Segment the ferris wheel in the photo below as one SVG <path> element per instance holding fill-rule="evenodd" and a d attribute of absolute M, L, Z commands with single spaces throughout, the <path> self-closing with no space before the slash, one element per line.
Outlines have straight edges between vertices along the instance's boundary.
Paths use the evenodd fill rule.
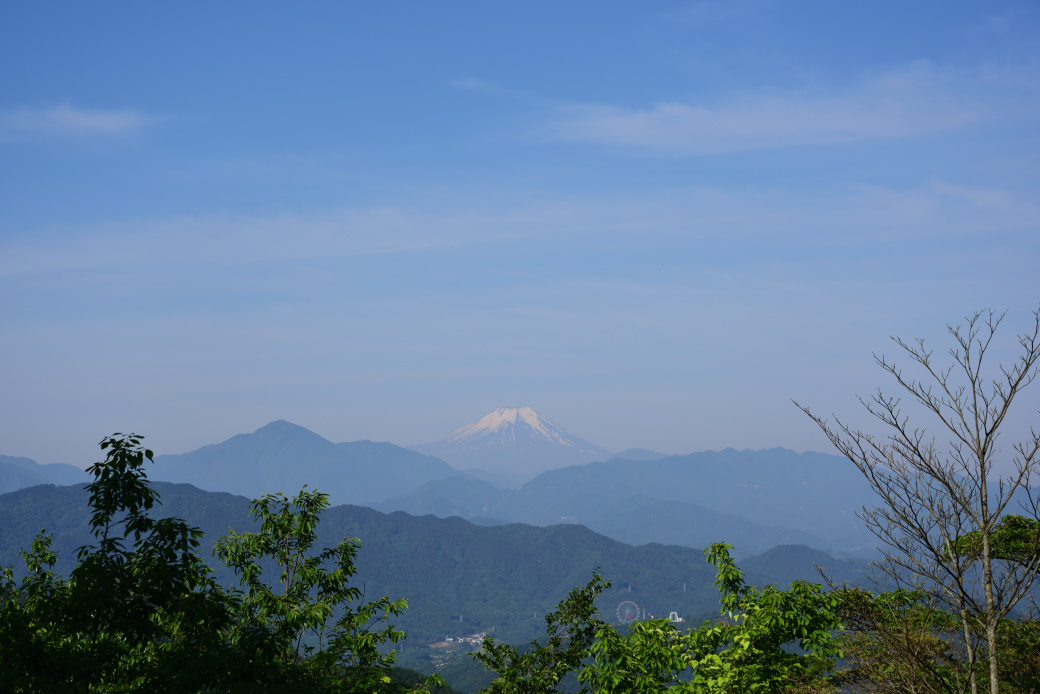
<path fill-rule="evenodd" d="M 632 601 L 623 601 L 618 607 L 616 613 L 618 621 L 623 624 L 628 624 L 639 620 L 640 613 L 640 609 L 636 603 Z"/>

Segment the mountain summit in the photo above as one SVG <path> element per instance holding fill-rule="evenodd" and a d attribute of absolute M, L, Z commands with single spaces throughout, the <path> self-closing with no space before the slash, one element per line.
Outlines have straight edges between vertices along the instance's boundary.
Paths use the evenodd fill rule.
<path fill-rule="evenodd" d="M 430 443 L 411 447 L 416 451 L 438 457 L 457 467 L 474 467 L 505 475 L 517 481 L 525 479 L 545 470 L 606 459 L 611 455 L 608 451 L 567 431 L 539 415 L 529 407 L 515 408 L 500 408 L 454 431 L 442 439 Z"/>
<path fill-rule="evenodd" d="M 187 453 L 158 456 L 149 473 L 150 479 L 189 484 L 211 491 L 224 491 L 256 498 L 265 493 L 282 490 L 292 495 L 306 484 L 329 494 L 331 503 L 366 503 L 398 495 L 428 482 L 461 474 L 442 461 L 387 443 L 360 441 L 336 444 L 305 428 L 279 419 L 249 434 L 240 434 L 221 443 L 209 445 Z"/>
<path fill-rule="evenodd" d="M 604 450 L 567 432 L 560 427 L 547 420 L 543 420 L 534 410 L 528 407 L 520 408 L 499 408 L 472 423 L 458 429 L 440 441 L 447 442 L 471 442 L 484 441 L 521 450 L 546 442 L 567 446 L 579 450 L 586 450 L 600 455 Z"/>

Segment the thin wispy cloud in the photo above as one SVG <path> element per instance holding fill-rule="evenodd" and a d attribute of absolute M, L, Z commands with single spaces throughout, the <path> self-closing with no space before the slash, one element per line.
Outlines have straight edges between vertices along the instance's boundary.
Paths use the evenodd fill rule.
<path fill-rule="evenodd" d="M 39 230 L 31 234 L 0 239 L 0 279 L 82 270 L 181 265 L 264 266 L 327 258 L 453 253 L 469 249 L 495 249 L 517 241 L 569 249 L 579 256 L 591 237 L 601 244 L 607 238 L 622 246 L 638 238 L 642 246 L 693 242 L 729 243 L 736 239 L 781 235 L 787 244 L 842 246 L 909 238 L 924 239 L 981 238 L 1035 228 L 1040 211 L 1028 196 L 1000 188 L 971 186 L 955 181 L 934 180 L 922 186 L 899 187 L 853 184 L 824 196 L 769 189 L 682 189 L 663 194 L 620 196 L 611 201 L 575 198 L 547 199 L 529 204 L 490 210 L 467 205 L 461 193 L 450 210 L 394 207 L 346 208 L 316 215 L 210 216 L 139 219 Z"/>
<path fill-rule="evenodd" d="M 625 109 L 599 103 L 563 106 L 558 119 L 550 127 L 551 136 L 565 140 L 636 148 L 677 155 L 704 155 L 768 148 L 915 137 L 961 129 L 992 118 L 999 109 L 986 87 L 1000 88 L 981 79 L 951 78 L 923 64 L 864 80 L 854 88 L 835 93 L 803 92 L 744 94 L 719 103 L 701 104 L 687 100 L 659 103 L 643 109 Z"/>
<path fill-rule="evenodd" d="M 14 140 L 24 136 L 75 137 L 110 137 L 124 135 L 138 131 L 155 120 L 132 110 L 109 110 L 78 108 L 65 103 L 51 108 L 32 108 L 24 107 L 0 112 L 0 139 Z"/>
<path fill-rule="evenodd" d="M 685 0 L 674 3 L 571 3 L 554 13 L 416 2 L 403 25 L 398 12 L 330 4 L 325 22 L 304 13 L 258 13 L 246 32 L 236 12 L 211 13 L 205 22 L 179 21 L 154 2 L 131 14 L 105 5 L 54 14 L 45 3 L 23 3 L 0 49 L 6 60 L 0 115 L 0 379 L 8 406 L 0 409 L 0 452 L 49 462 L 92 459 L 99 433 L 125 427 L 166 436 L 165 451 L 186 450 L 283 417 L 343 440 L 429 441 L 475 413 L 509 402 L 541 403 L 603 445 L 684 452 L 729 446 L 813 448 L 824 444 L 788 399 L 841 404 L 877 385 L 870 352 L 887 347 L 889 334 L 930 336 L 977 306 L 1009 307 L 1016 322 L 1037 301 L 1035 264 L 1040 254 L 1040 5 L 1034 2 L 874 4 Z"/>
<path fill-rule="evenodd" d="M 479 211 L 451 212 L 419 211 L 389 207 L 345 209 L 317 215 L 241 216 L 208 216 L 110 222 L 84 226 L 44 230 L 31 235 L 0 240 L 0 278 L 42 272 L 184 262 L 201 263 L 217 262 L 238 265 L 337 257 L 430 252 L 468 245 L 484 245 L 531 234 L 531 229 L 542 229 L 568 221 L 571 211 L 550 206 L 527 212 L 506 211 L 498 215 Z M 121 248 L 120 254 L 111 254 L 111 248 Z"/>

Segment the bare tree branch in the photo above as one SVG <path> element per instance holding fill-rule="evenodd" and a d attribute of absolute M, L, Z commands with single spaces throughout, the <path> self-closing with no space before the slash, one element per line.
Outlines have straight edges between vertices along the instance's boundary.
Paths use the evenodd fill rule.
<path fill-rule="evenodd" d="M 863 509 L 860 517 L 882 543 L 884 559 L 876 566 L 896 584 L 923 592 L 961 618 L 961 642 L 969 664 L 970 691 L 975 692 L 975 662 L 979 644 L 974 644 L 972 634 L 984 633 L 989 664 L 989 683 L 992 694 L 999 690 L 997 628 L 1036 583 L 1040 565 L 1040 536 L 1010 559 L 993 542 L 1012 501 L 1035 519 L 1040 501 L 1030 482 L 1040 463 L 1040 432 L 1032 427 L 1026 440 L 1013 444 L 1010 474 L 998 474 L 995 470 L 998 437 L 1017 396 L 1037 378 L 1040 361 L 1040 308 L 1036 309 L 1029 331 L 1017 336 L 1021 354 L 1011 366 L 997 365 L 995 378 L 986 377 L 986 356 L 1007 313 L 983 310 L 966 317 L 964 325 L 946 325 L 954 344 L 949 353 L 953 363 L 938 366 L 922 338 L 909 342 L 893 336 L 897 348 L 922 372 L 923 380 L 908 375 L 885 355 L 873 355 L 877 364 L 925 412 L 944 437 L 941 442 L 902 412 L 900 400 L 881 391 L 860 401 L 868 413 L 882 424 L 887 436 L 878 439 L 835 418 L 833 423 L 795 402 L 818 425 L 838 451 L 856 465 L 879 498 L 879 506 Z M 978 551 L 966 554 L 961 550 L 967 537 L 977 538 Z"/>

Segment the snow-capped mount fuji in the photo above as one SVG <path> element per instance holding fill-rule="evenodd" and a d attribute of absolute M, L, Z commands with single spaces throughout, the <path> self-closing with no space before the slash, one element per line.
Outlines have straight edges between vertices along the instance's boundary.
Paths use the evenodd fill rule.
<path fill-rule="evenodd" d="M 611 453 L 601 447 L 577 436 L 541 417 L 530 407 L 500 408 L 434 442 L 410 447 L 415 451 L 440 458 L 459 468 L 478 468 L 507 476 L 516 481 L 523 481 L 545 470 L 608 459 Z"/>

